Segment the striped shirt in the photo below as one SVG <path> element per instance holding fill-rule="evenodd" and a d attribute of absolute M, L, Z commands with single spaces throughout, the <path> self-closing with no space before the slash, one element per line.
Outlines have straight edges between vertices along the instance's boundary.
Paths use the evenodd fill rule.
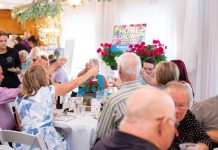
<path fill-rule="evenodd" d="M 138 81 L 130 81 L 132 82 L 127 82 L 122 84 L 117 92 L 114 93 L 109 96 L 107 101 L 104 106 L 99 119 L 98 124 L 97 133 L 98 131 L 98 138 L 101 138 L 108 134 L 110 134 L 114 132 L 123 116 L 126 103 L 129 96 L 136 90 L 145 86 Z"/>

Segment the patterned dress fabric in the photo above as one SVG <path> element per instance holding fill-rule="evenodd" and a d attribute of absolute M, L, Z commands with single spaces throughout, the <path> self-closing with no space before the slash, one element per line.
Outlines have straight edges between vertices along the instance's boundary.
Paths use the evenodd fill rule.
<path fill-rule="evenodd" d="M 32 96 L 27 99 L 25 99 L 22 97 L 18 98 L 15 103 L 16 103 L 16 107 L 18 112 L 20 116 L 22 131 L 23 132 L 35 135 L 38 133 L 41 133 L 46 144 L 48 149 L 57 150 L 62 150 L 66 149 L 66 146 L 65 141 L 62 141 L 61 137 L 56 130 L 52 124 L 53 117 L 54 111 L 54 106 L 53 101 L 55 97 L 55 92 L 54 88 L 51 84 L 50 86 L 42 87 L 39 90 L 36 95 Z M 27 145 L 16 144 L 16 149 L 20 149 L 22 150 L 29 149 L 33 149 L 30 147 L 25 146 Z"/>

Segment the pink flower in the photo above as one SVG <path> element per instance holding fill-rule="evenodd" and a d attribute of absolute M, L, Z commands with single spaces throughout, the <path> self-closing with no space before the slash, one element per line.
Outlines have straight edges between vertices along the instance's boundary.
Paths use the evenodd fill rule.
<path fill-rule="evenodd" d="M 103 50 L 100 48 L 99 48 L 97 49 L 97 53 L 99 53 Z"/>

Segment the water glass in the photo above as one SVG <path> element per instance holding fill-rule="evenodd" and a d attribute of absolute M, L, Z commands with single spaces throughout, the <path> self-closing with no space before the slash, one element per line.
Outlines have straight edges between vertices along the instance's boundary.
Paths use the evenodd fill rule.
<path fill-rule="evenodd" d="M 79 115 L 84 115 L 85 113 L 85 106 L 81 105 L 78 106 L 78 111 Z"/>
<path fill-rule="evenodd" d="M 75 103 L 77 106 L 82 105 L 83 105 L 83 97 L 76 97 L 75 102 Z"/>
<path fill-rule="evenodd" d="M 181 150 L 199 150 L 199 148 L 197 144 L 193 143 L 184 143 L 179 145 L 180 149 Z"/>

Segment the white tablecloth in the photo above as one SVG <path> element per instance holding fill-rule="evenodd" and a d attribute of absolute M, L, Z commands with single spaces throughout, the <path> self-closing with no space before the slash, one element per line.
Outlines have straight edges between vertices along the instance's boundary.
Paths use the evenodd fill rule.
<path fill-rule="evenodd" d="M 91 148 L 94 144 L 97 136 L 97 131 L 96 133 L 97 127 L 97 122 L 98 120 L 94 118 L 91 114 L 92 113 L 87 113 L 82 116 L 76 115 L 71 113 L 71 116 L 69 113 L 69 116 L 60 117 L 60 120 L 57 121 L 57 119 L 53 122 L 55 127 L 61 128 L 64 132 L 67 143 L 68 150 L 90 150 Z M 63 121 L 62 119 L 63 117 Z"/>

